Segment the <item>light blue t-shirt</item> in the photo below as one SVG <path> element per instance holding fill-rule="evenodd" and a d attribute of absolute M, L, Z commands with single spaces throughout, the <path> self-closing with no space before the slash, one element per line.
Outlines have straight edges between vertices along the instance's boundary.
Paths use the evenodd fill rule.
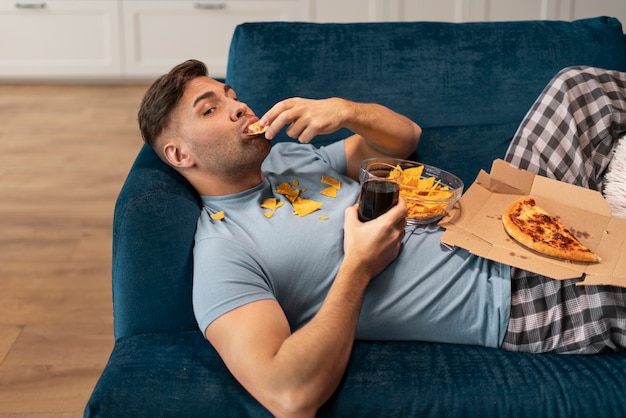
<path fill-rule="evenodd" d="M 343 221 L 345 208 L 356 202 L 359 192 L 359 184 L 345 176 L 346 168 L 344 145 L 342 141 L 318 149 L 310 145 L 287 143 L 274 145 L 262 168 L 265 178 L 262 184 L 239 194 L 216 197 L 202 196 L 204 207 L 199 220 L 195 239 L 193 301 L 195 315 L 201 331 L 221 315 L 250 302 L 266 299 L 276 299 L 283 309 L 293 331 L 310 320 L 320 307 L 334 279 L 343 257 Z M 356 335 L 357 339 L 374 340 L 415 340 L 479 345 L 499 347 L 507 328 L 510 306 L 510 267 L 469 254 L 461 248 L 449 249 L 439 243 L 443 230 L 433 225 L 425 227 L 409 227 L 399 256 L 383 272 L 373 279 L 366 291 Z M 295 180 L 302 196 L 323 203 L 319 211 L 302 217 L 293 214 L 293 206 L 274 190 L 285 181 L 293 185 Z M 329 186 L 321 182 L 322 174 L 341 180 L 341 188 L 334 199 L 319 193 Z M 275 197 L 284 203 L 269 219 L 260 204 L 268 197 Z M 209 214 L 224 211 L 225 217 L 221 220 L 213 220 Z"/>

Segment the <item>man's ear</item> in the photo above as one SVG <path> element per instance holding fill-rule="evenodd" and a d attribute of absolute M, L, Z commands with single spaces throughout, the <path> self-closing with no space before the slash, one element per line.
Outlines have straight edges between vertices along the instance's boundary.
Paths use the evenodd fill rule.
<path fill-rule="evenodd" d="M 171 142 L 169 142 L 164 145 L 163 150 L 164 155 L 167 161 L 173 166 L 177 168 L 189 168 L 194 164 L 190 154 L 185 151 L 181 146 Z"/>

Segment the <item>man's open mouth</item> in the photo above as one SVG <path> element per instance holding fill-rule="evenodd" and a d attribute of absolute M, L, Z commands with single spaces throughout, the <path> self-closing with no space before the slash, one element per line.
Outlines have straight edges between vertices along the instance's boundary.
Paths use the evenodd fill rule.
<path fill-rule="evenodd" d="M 259 119 L 257 121 L 247 126 L 247 127 L 244 131 L 245 134 L 252 135 L 259 135 L 265 133 L 268 127 L 266 126 L 262 126 Z"/>

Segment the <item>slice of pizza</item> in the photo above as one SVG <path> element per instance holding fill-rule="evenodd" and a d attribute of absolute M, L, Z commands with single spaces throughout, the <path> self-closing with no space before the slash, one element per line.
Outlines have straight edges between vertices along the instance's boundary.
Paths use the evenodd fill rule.
<path fill-rule="evenodd" d="M 557 218 L 536 205 L 535 199 L 529 196 L 517 200 L 504 211 L 502 219 L 506 232 L 514 239 L 525 246 L 543 254 L 572 261 L 597 262 L 601 259 L 588 248 L 581 243 Z"/>
<path fill-rule="evenodd" d="M 266 132 L 268 128 L 267 126 L 262 126 L 259 119 L 257 121 L 251 124 L 247 127 L 247 133 L 250 135 L 257 135 L 262 134 Z"/>

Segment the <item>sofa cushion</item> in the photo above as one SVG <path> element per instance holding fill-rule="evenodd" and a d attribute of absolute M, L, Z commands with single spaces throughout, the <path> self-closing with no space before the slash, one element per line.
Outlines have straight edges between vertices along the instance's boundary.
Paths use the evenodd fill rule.
<path fill-rule="evenodd" d="M 626 70 L 626 42 L 620 22 L 613 18 L 601 17 L 570 22 L 545 21 L 445 23 L 441 22 L 391 22 L 320 24 L 297 22 L 263 22 L 242 24 L 235 29 L 230 49 L 226 81 L 235 88 L 240 98 L 258 114 L 265 112 L 277 101 L 292 96 L 319 98 L 337 96 L 358 101 L 381 103 L 411 118 L 425 129 L 416 159 L 457 173 L 467 185 L 473 181 L 480 168 L 488 170 L 494 158 L 503 157 L 518 124 L 551 77 L 564 67 L 582 64 L 608 68 Z M 317 140 L 317 144 L 327 143 L 348 134 L 344 131 Z M 291 140 L 283 132 L 276 141 Z M 461 159 L 447 157 L 450 152 L 462 155 Z M 488 143 L 490 153 L 480 149 Z M 467 127 L 494 127 L 473 130 Z"/>
<path fill-rule="evenodd" d="M 554 417 L 619 417 L 626 408 L 622 384 L 626 379 L 626 353 L 591 356 L 539 355 L 515 353 L 483 347 L 411 342 L 357 342 L 339 390 L 319 412 L 319 417 L 420 417 L 465 416 L 482 417 L 533 416 L 545 418 Z M 260 417 L 271 416 L 234 379 L 216 353 L 198 331 L 185 333 L 140 335 L 121 339 L 117 341 L 109 363 L 95 389 L 85 412 L 85 417 Z"/>

